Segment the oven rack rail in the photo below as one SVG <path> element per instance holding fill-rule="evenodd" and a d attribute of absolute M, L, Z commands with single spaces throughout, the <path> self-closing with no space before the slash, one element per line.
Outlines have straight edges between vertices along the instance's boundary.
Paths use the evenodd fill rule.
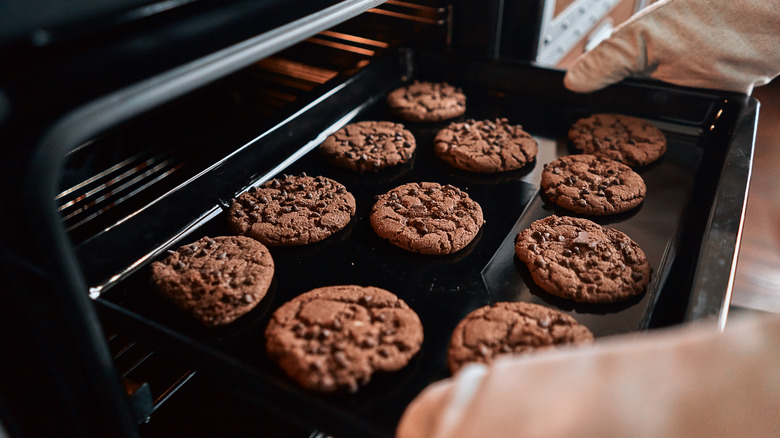
<path fill-rule="evenodd" d="M 122 335 L 117 330 L 106 335 L 106 341 L 112 356 L 117 372 L 121 377 L 136 422 L 141 423 L 148 422 L 151 415 L 167 401 L 197 373 L 197 371 L 176 361 L 170 357 L 155 352 Z"/>

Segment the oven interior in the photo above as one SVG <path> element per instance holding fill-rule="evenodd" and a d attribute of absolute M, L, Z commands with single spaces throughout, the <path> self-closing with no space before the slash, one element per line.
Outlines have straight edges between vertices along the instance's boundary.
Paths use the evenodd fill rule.
<path fill-rule="evenodd" d="M 336 436 L 391 436 L 405 405 L 428 384 L 446 377 L 446 346 L 453 327 L 472 309 L 497 301 L 528 301 L 551 306 L 575 316 L 599 337 L 645 330 L 720 314 L 728 303 L 729 273 L 712 274 L 714 260 L 734 259 L 752 151 L 750 131 L 758 110 L 755 101 L 729 94 L 685 89 L 635 79 L 592 95 L 576 95 L 562 88 L 562 72 L 534 66 L 528 62 L 475 55 L 472 50 L 458 50 L 458 24 L 464 17 L 443 1 L 390 1 L 251 64 L 70 145 L 59 176 L 55 205 L 84 284 L 98 314 L 106 343 L 133 407 L 136 422 L 144 422 L 200 371 L 252 404 L 277 413 L 295 423 Z M 540 291 L 513 255 L 513 237 L 535 219 L 564 212 L 549 206 L 538 195 L 542 164 L 572 152 L 565 138 L 572 121 L 596 112 L 622 113 L 650 119 L 666 133 L 670 148 L 661 162 L 640 170 L 648 185 L 648 200 L 632 212 L 596 220 L 626 232 L 647 252 L 654 276 L 645 294 L 619 305 L 577 306 Z M 348 227 L 325 241 L 304 247 L 271 249 L 277 272 L 268 294 L 256 309 L 225 328 L 204 329 L 157 295 L 149 283 L 149 263 L 164 257 L 166 251 L 206 236 L 229 235 L 225 210 L 233 197 L 278 175 L 303 173 L 330 177 L 344 184 L 354 195 L 359 209 Z M 263 330 L 272 312 L 284 302 L 312 288 L 334 284 L 375 285 L 396 293 L 420 315 L 426 332 L 423 349 L 403 371 L 378 376 L 356 394 L 319 395 L 298 388 L 265 356 Z M 431 147 L 434 135 L 448 122 L 428 124 L 406 123 L 419 144 L 413 163 L 374 174 L 357 174 L 325 164 L 315 148 L 327 135 L 350 122 L 362 120 L 395 120 L 384 102 L 388 91 L 416 79 L 449 82 L 462 87 L 468 99 L 466 119 L 507 118 L 533 135 L 540 144 L 537 161 L 520 170 L 490 176 L 455 170 L 435 157 Z M 382 241 L 373 233 L 367 219 L 374 197 L 402 183 L 429 180 L 460 187 L 481 204 L 487 222 L 473 243 L 454 255 L 434 257 L 407 253 Z"/>

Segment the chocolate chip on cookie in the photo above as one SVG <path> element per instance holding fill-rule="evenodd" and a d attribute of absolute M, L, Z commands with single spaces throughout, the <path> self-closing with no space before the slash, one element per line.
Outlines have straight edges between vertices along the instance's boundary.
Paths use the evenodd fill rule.
<path fill-rule="evenodd" d="M 603 227 L 587 219 L 568 217 L 551 216 L 536 221 L 516 236 L 515 253 L 528 267 L 535 283 L 550 294 L 584 303 L 608 303 L 621 301 L 637 295 L 644 291 L 650 280 L 651 268 L 644 253 L 634 241 L 618 230 Z"/>
<path fill-rule="evenodd" d="M 435 122 L 449 119 L 463 115 L 466 108 L 466 97 L 460 89 L 446 83 L 416 82 L 395 90 L 388 94 L 387 102 L 393 113 L 405 120 L 416 122 Z"/>
<path fill-rule="evenodd" d="M 515 355 L 553 348 L 558 346 L 591 343 L 594 338 L 592 332 L 569 315 L 544 306 L 522 302 L 500 302 L 492 305 L 482 307 L 473 311 L 458 323 L 452 335 L 448 350 L 448 367 L 453 374 L 465 364 L 474 362 L 488 364 L 492 363 L 495 358 L 501 355 Z"/>
<path fill-rule="evenodd" d="M 659 159 L 666 152 L 666 138 L 662 131 L 646 121 L 641 119 L 629 116 L 616 114 L 596 114 L 579 120 L 570 128 L 568 136 L 574 147 L 582 153 L 597 155 L 612 159 L 634 167 L 647 165 Z"/>
<path fill-rule="evenodd" d="M 297 176 L 285 176 L 268 181 L 261 186 L 242 194 L 235 199 L 230 209 L 229 219 L 232 227 L 237 234 L 249 236 L 269 246 L 290 246 L 310 244 L 324 239 L 344 228 L 355 214 L 356 204 L 353 195 L 341 184 L 331 179 L 320 176 L 314 177 L 303 175 Z"/>
<path fill-rule="evenodd" d="M 397 187 L 378 197 L 370 215 L 370 223 L 377 234 L 396 246 L 413 252 L 436 255 L 451 254 L 463 248 L 474 239 L 484 222 L 482 208 L 464 192 L 454 186 L 428 182 L 422 183 L 410 183 Z"/>
<path fill-rule="evenodd" d="M 332 164 L 360 172 L 376 171 L 389 167 L 408 162 L 413 156 L 416 146 L 415 138 L 410 131 L 406 130 L 402 124 L 384 121 L 363 121 L 347 125 L 326 138 L 319 148 L 324 157 Z"/>
<path fill-rule="evenodd" d="M 206 326 L 221 326 L 231 322 L 253 309 L 264 298 L 274 275 L 274 263 L 268 250 L 263 244 L 251 238 L 240 236 L 224 236 L 211 238 L 205 237 L 193 243 L 182 246 L 168 255 L 164 260 L 155 262 L 151 264 L 152 274 L 151 279 L 161 294 L 170 300 L 180 308 L 189 313 Z"/>
<path fill-rule="evenodd" d="M 494 121 L 488 120 L 476 121 L 471 119 L 464 122 L 452 123 L 437 134 L 434 141 L 434 152 L 443 160 L 455 167 L 472 172 L 499 172 L 520 169 L 535 159 L 538 149 L 538 143 L 531 135 L 524 131 L 520 125 L 511 125 L 505 117 Z"/>
<path fill-rule="evenodd" d="M 376 287 L 364 287 L 353 285 L 344 285 L 318 288 L 300 295 L 286 303 L 274 312 L 265 332 L 267 350 L 270 357 L 292 378 L 305 388 L 323 392 L 342 390 L 353 392 L 370 381 L 373 374 L 380 371 L 387 372 L 402 369 L 419 350 L 423 341 L 423 329 L 419 317 L 405 302 L 390 292 Z"/>
<path fill-rule="evenodd" d="M 643 178 L 626 165 L 607 158 L 588 154 L 581 154 L 562 157 L 545 165 L 541 181 L 541 189 L 545 197 L 558 206 L 577 213 L 589 215 L 608 215 L 627 211 L 641 204 L 646 194 L 646 187 Z"/>

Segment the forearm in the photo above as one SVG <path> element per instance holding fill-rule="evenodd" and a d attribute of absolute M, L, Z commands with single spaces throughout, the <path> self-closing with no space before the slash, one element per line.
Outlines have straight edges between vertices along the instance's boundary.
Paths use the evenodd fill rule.
<path fill-rule="evenodd" d="M 692 436 L 725 437 L 743 436 L 758 437 L 777 436 L 780 424 L 776 411 L 780 403 L 780 316 L 737 322 L 722 335 L 712 326 L 669 330 L 645 336 L 618 337 L 603 341 L 592 348 L 580 348 L 527 357 L 507 357 L 488 368 L 476 366 L 429 388 L 410 405 L 398 429 L 398 438 L 493 437 L 688 437 Z"/>

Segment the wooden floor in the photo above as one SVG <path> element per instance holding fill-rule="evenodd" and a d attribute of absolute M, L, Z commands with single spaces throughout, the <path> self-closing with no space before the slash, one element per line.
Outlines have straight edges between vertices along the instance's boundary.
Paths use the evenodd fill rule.
<path fill-rule="evenodd" d="M 753 94 L 761 103 L 753 164 L 753 171 L 749 191 L 748 202 L 731 303 L 735 312 L 744 309 L 756 310 L 780 313 L 780 191 L 775 185 L 780 179 L 780 78 L 765 86 L 756 88 Z"/>

